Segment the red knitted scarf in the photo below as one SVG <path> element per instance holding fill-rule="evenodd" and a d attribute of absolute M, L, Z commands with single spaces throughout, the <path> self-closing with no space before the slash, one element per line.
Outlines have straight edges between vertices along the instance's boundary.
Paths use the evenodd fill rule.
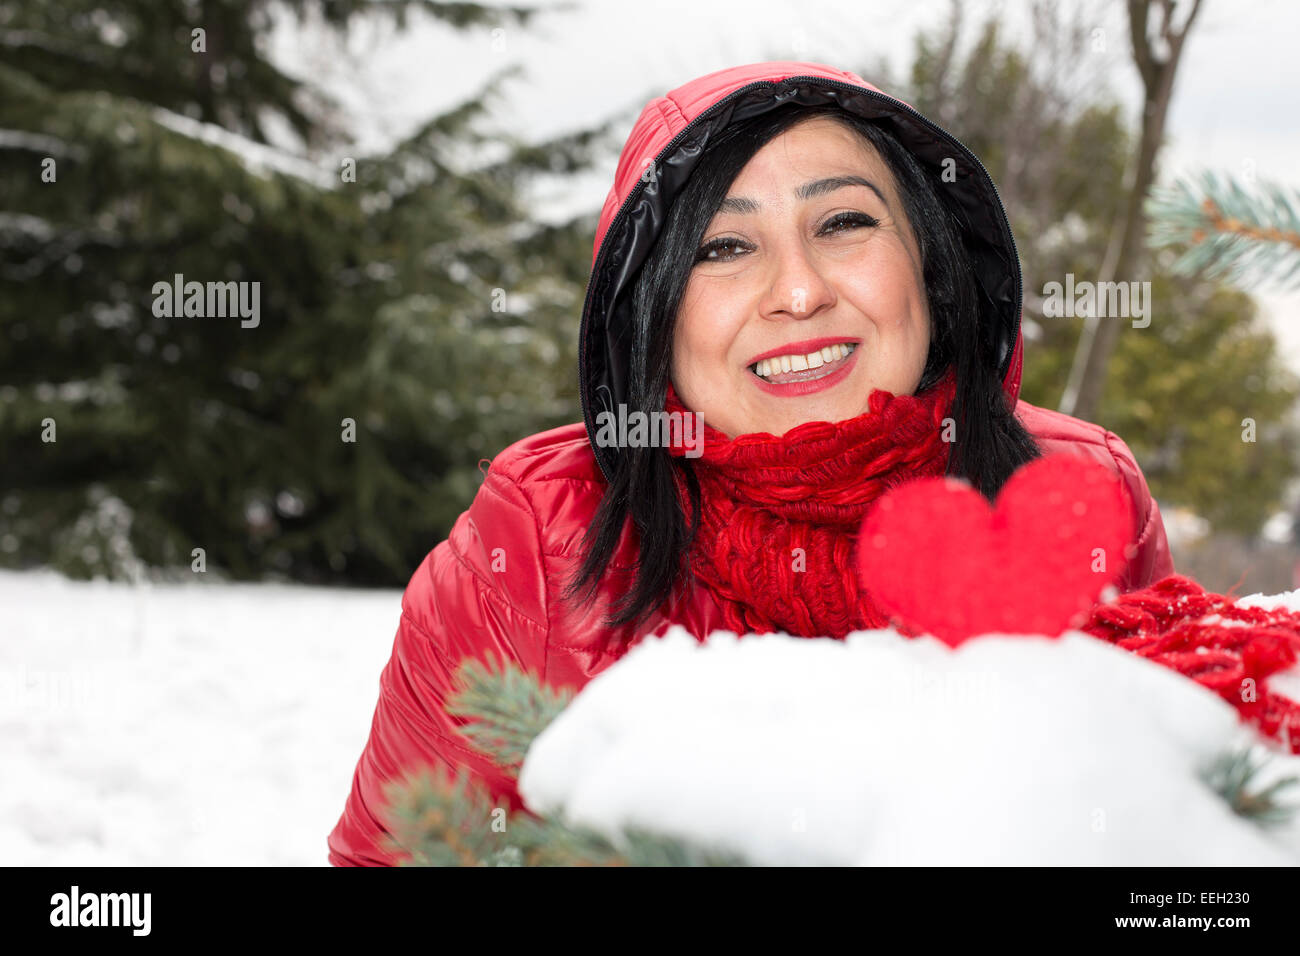
<path fill-rule="evenodd" d="M 916 477 L 944 474 L 951 444 L 944 441 L 943 424 L 956 388 L 952 370 L 938 383 L 918 396 L 896 396 L 882 389 L 872 390 L 867 413 L 841 422 L 805 422 L 781 436 L 757 432 L 730 438 L 704 422 L 702 454 L 690 461 L 701 487 L 702 513 L 691 562 L 695 576 L 707 584 L 722 605 L 728 627 L 738 634 L 783 630 L 794 635 L 843 637 L 851 631 L 886 626 L 889 618 L 859 586 L 853 552 L 859 526 L 873 502 L 891 488 Z M 687 412 L 669 383 L 665 410 Z M 691 514 L 685 482 L 678 477 L 684 514 Z M 681 457 L 686 451 L 680 442 L 668 450 Z"/>
<path fill-rule="evenodd" d="M 1147 587 L 1121 595 L 1112 602 L 1095 605 L 1081 630 L 1182 673 L 1221 697 L 1236 708 L 1241 718 L 1292 752 L 1300 755 L 1300 703 L 1271 689 L 1268 678 L 1294 667 L 1300 654 L 1300 613 L 1283 608 L 1238 607 L 1234 598 L 1206 591 L 1195 580 L 1174 573 Z"/>

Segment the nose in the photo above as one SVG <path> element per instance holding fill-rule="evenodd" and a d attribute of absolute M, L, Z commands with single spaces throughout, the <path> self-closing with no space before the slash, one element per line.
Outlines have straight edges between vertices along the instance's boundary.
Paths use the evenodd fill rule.
<path fill-rule="evenodd" d="M 795 240 L 774 253 L 772 260 L 773 279 L 759 304 L 760 315 L 774 320 L 807 319 L 835 305 L 836 295 L 833 286 L 817 267 L 803 243 Z"/>

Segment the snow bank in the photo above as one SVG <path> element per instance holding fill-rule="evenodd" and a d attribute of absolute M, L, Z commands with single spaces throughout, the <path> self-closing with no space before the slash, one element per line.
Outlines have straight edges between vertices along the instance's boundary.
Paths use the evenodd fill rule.
<path fill-rule="evenodd" d="M 951 650 L 930 637 L 910 640 L 890 630 L 855 633 L 841 643 L 776 635 L 744 637 L 717 631 L 703 646 L 677 626 L 658 639 L 647 639 L 592 681 L 530 748 L 519 789 L 528 806 L 612 833 L 630 823 L 740 851 L 753 862 L 769 864 L 1069 864 L 1170 865 L 1291 864 L 1300 863 L 1300 829 L 1270 833 L 1237 816 L 1199 778 L 1197 770 L 1230 746 L 1257 739 L 1228 704 L 1183 676 L 1078 631 L 1061 637 L 985 636 Z M 1300 759 L 1282 755 L 1274 769 L 1300 773 Z"/>
<path fill-rule="evenodd" d="M 342 813 L 354 767 L 365 743 L 378 692 L 378 677 L 390 654 L 400 611 L 400 591 L 353 591 L 291 586 L 208 584 L 133 587 L 119 584 L 72 582 L 52 573 L 0 573 L 0 865 L 326 865 L 326 837 Z"/>

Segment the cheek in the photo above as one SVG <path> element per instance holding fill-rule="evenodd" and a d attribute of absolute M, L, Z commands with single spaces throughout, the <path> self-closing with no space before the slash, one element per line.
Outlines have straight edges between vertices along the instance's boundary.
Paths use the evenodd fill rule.
<path fill-rule="evenodd" d="M 922 277 L 918 272 L 914 260 L 901 247 L 888 249 L 887 254 L 875 255 L 847 266 L 838 276 L 838 286 L 851 296 L 857 309 L 867 316 L 880 333 L 885 335 L 928 336 L 928 304 Z"/>
<path fill-rule="evenodd" d="M 915 263 L 901 244 L 896 241 L 878 249 L 874 254 L 864 258 L 842 276 L 843 280 L 853 287 L 882 300 L 888 301 L 896 306 L 907 300 L 919 297 L 923 283 Z"/>
<path fill-rule="evenodd" d="M 689 285 L 675 327 L 673 348 L 674 354 L 673 366 L 684 374 L 726 362 L 738 327 L 728 309 L 735 307 L 735 298 L 715 294 L 707 289 L 692 289 Z"/>
<path fill-rule="evenodd" d="M 672 340 L 672 353 L 670 359 L 670 374 L 679 397 L 691 407 L 701 399 L 701 385 L 705 378 L 699 370 L 715 346 L 707 324 L 704 320 L 706 313 L 702 306 L 700 295 L 688 288 L 676 320 Z"/>

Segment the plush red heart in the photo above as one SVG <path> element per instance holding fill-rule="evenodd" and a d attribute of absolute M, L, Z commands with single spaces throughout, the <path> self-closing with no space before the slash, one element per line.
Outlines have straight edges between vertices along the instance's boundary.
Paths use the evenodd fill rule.
<path fill-rule="evenodd" d="M 1122 480 L 1104 466 L 1062 452 L 1042 457 L 1020 467 L 1002 487 L 994 507 L 966 481 L 949 477 L 917 479 L 882 496 L 863 521 L 857 545 L 859 580 L 883 608 L 908 627 L 932 634 L 954 647 L 969 637 L 989 632 L 1057 635 L 1082 620 L 1107 585 L 1116 581 L 1134 552 L 1131 498 Z"/>

